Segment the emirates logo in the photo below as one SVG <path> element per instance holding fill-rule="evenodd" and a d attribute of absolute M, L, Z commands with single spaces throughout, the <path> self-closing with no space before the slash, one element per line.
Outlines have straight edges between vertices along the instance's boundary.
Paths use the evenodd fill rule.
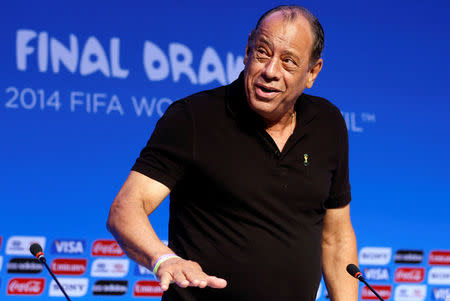
<path fill-rule="evenodd" d="M 51 264 L 51 269 L 55 275 L 81 275 L 85 273 L 87 265 L 87 260 L 85 259 L 54 259 Z"/>
<path fill-rule="evenodd" d="M 153 296 L 157 297 L 158 296 L 162 296 L 163 292 L 158 281 L 148 281 L 142 280 L 137 282 L 136 281 L 133 292 L 134 296 L 149 296 L 149 297 Z"/>

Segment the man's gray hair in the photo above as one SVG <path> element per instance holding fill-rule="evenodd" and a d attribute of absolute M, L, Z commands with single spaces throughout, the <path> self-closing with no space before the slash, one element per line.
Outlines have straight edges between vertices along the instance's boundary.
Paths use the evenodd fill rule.
<path fill-rule="evenodd" d="M 255 36 L 258 31 L 261 24 L 265 18 L 272 14 L 276 12 L 281 12 L 285 18 L 289 21 L 294 21 L 298 16 L 302 16 L 306 18 L 311 26 L 313 38 L 313 45 L 310 57 L 309 68 L 312 68 L 320 57 L 324 47 L 324 32 L 322 27 L 317 17 L 312 14 L 309 10 L 301 6 L 295 5 L 281 5 L 276 7 L 269 10 L 262 15 L 258 21 L 255 27 L 252 31 L 249 38 L 250 46 L 252 49 Z"/>

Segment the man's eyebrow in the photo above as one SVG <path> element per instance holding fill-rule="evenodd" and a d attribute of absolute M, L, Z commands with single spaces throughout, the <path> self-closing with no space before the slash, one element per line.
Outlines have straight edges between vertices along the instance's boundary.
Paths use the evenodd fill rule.
<path fill-rule="evenodd" d="M 269 40 L 266 38 L 262 36 L 263 37 L 260 37 L 257 41 L 257 42 L 265 44 L 271 48 L 273 47 L 273 43 Z"/>
<path fill-rule="evenodd" d="M 289 50 L 287 50 L 283 51 L 283 53 L 284 55 L 288 55 L 293 57 L 300 61 L 301 59 L 301 57 L 297 54 L 296 53 Z"/>

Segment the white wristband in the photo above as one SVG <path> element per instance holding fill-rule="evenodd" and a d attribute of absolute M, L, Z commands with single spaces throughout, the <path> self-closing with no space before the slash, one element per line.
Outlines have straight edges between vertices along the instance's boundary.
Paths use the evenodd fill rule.
<path fill-rule="evenodd" d="M 157 260 L 153 268 L 153 273 L 156 277 L 156 274 L 160 265 L 165 261 L 172 258 L 181 258 L 178 255 L 174 254 L 166 254 L 161 256 L 160 256 Z"/>

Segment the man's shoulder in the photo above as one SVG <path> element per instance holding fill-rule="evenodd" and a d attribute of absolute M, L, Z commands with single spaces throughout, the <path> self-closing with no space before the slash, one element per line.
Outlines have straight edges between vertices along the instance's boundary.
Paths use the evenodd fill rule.
<path fill-rule="evenodd" d="M 328 112 L 333 113 L 340 112 L 339 108 L 333 103 L 329 100 L 325 98 L 313 95 L 302 93 L 302 98 L 309 103 L 313 105 L 318 108 L 320 112 Z"/>
<path fill-rule="evenodd" d="M 312 111 L 313 111 L 324 119 L 328 120 L 330 122 L 336 121 L 337 122 L 342 122 L 343 118 L 341 111 L 336 105 L 329 100 L 325 98 L 317 96 L 307 94 L 303 93 L 301 97 L 304 102 L 309 106 L 310 106 Z"/>
<path fill-rule="evenodd" d="M 206 90 L 201 91 L 178 100 L 172 103 L 169 107 L 166 112 L 175 112 L 187 114 L 191 116 L 196 119 L 205 116 L 215 118 L 219 115 L 222 115 L 225 110 L 226 88 L 228 86 L 223 86 L 212 89 Z"/>
<path fill-rule="evenodd" d="M 199 107 L 207 105 L 208 106 L 212 104 L 223 102 L 226 96 L 226 86 L 221 86 L 216 88 L 215 88 L 198 92 L 176 101 L 175 103 L 179 102 L 189 104 L 195 107 Z"/>

